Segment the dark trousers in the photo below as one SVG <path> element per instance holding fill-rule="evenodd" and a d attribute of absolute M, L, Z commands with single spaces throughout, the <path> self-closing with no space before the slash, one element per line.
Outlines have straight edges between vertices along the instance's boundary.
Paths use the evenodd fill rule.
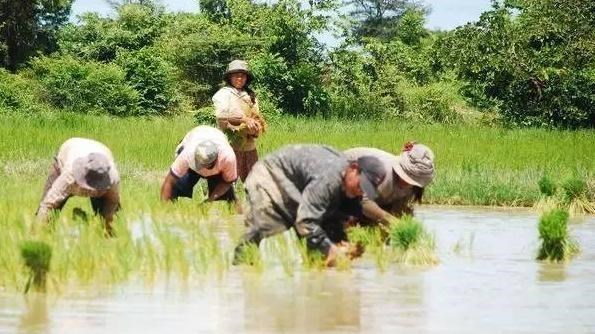
<path fill-rule="evenodd" d="M 193 198 L 193 188 L 198 182 L 201 178 L 205 178 L 207 181 L 208 191 L 209 197 L 213 190 L 219 183 L 223 181 L 221 173 L 219 174 L 207 177 L 203 177 L 194 171 L 189 169 L 188 173 L 177 180 L 173 190 L 172 199 L 176 199 L 179 197 Z M 224 195 L 223 195 L 216 200 L 224 200 L 230 202 L 235 201 L 236 197 L 232 186 Z"/>
<path fill-rule="evenodd" d="M 336 211 L 325 219 L 320 226 L 330 240 L 334 243 L 338 243 L 342 241 L 349 241 L 345 229 L 345 224 L 348 219 L 361 219 L 363 216 L 363 211 L 361 203 L 361 198 L 355 198 L 353 199 L 345 198 L 341 203 L 337 211 Z M 295 229 L 295 225 L 288 226 L 286 220 L 281 218 L 281 214 L 278 213 L 277 219 L 272 219 L 266 224 L 259 224 L 253 221 L 249 224 L 248 229 L 239 242 L 234 251 L 234 255 L 233 264 L 239 264 L 245 247 L 251 244 L 258 246 L 263 238 L 282 232 L 291 228 Z M 296 233 L 298 238 L 302 238 L 299 233 Z M 249 218 L 254 219 L 254 217 Z"/>

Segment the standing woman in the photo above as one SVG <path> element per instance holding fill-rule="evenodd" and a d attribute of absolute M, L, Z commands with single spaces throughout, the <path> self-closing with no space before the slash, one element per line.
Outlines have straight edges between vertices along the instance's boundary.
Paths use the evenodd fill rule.
<path fill-rule="evenodd" d="M 240 60 L 234 60 L 228 65 L 227 70 L 224 75 L 225 86 L 218 91 L 212 98 L 214 104 L 218 127 L 225 132 L 228 136 L 236 156 L 238 177 L 244 182 L 248 174 L 258 159 L 255 140 L 266 130 L 266 123 L 259 110 L 258 101 L 254 91 L 248 86 L 253 78 L 246 61 Z"/>

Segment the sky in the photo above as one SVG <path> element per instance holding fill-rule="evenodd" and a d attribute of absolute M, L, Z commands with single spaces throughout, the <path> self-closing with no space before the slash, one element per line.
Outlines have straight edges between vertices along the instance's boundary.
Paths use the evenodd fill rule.
<path fill-rule="evenodd" d="M 490 0 L 425 0 L 424 3 L 431 6 L 432 11 L 428 17 L 426 27 L 432 29 L 448 30 L 471 21 L 476 21 L 481 13 L 490 8 Z M 104 0 L 75 0 L 73 4 L 72 11 L 74 16 L 91 11 L 98 12 L 102 14 L 109 14 L 111 10 Z M 198 0 L 161 0 L 169 11 L 177 11 L 198 12 Z"/>

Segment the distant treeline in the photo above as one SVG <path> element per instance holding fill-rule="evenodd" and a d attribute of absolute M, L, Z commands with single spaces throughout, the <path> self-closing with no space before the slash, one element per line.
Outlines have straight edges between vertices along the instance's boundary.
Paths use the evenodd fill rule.
<path fill-rule="evenodd" d="M 183 111 L 209 112 L 210 98 L 221 83 L 222 74 L 229 61 L 239 58 L 248 60 L 256 79 L 253 84 L 264 112 L 271 117 L 284 114 L 346 118 L 399 118 L 422 123 L 493 122 L 511 125 L 575 128 L 594 127 L 595 120 L 595 1 L 539 0 L 499 0 L 476 21 L 446 32 L 424 29 L 428 8 L 412 0 L 311 0 L 307 3 L 297 0 L 267 2 L 244 0 L 200 0 L 200 13 L 169 13 L 158 2 L 147 0 L 110 0 L 116 14 L 106 18 L 94 13 L 85 14 L 75 23 L 68 23 L 72 0 L 0 0 L 0 68 L 0 107 L 0 111 L 35 112 L 62 110 L 84 113 L 104 113 L 121 116 L 174 114 Z M 319 43 L 314 35 L 331 31 L 341 36 L 341 45 L 330 49 Z M 337 15 L 350 10 L 348 16 Z"/>

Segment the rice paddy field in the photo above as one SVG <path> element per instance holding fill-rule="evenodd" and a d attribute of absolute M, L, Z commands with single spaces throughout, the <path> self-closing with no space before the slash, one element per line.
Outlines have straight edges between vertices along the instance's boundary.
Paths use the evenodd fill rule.
<path fill-rule="evenodd" d="M 368 145 L 398 153 L 404 141 L 415 140 L 431 147 L 436 155 L 437 177 L 427 190 L 417 216 L 405 230 L 392 231 L 391 246 L 379 241 L 374 231 L 354 229 L 350 235 L 368 246 L 361 259 L 339 263 L 335 269 L 324 269 L 320 260 L 307 254 L 304 247 L 291 232 L 268 240 L 253 253 L 255 266 L 231 266 L 231 256 L 235 242 L 243 231 L 243 218 L 225 203 L 202 204 L 205 187 L 195 189 L 195 199 L 168 203 L 159 202 L 159 187 L 173 159 L 174 148 L 189 129 L 196 125 L 190 116 L 150 119 L 128 118 L 121 119 L 60 113 L 48 115 L 0 115 L 0 332 L 158 332 L 173 330 L 180 332 L 393 332 L 404 328 L 418 332 L 479 332 L 492 327 L 494 332 L 594 332 L 595 292 L 592 281 L 595 265 L 595 220 L 589 215 L 571 217 L 564 229 L 577 244 L 577 253 L 571 261 L 539 261 L 539 203 L 545 203 L 540 181 L 547 175 L 563 199 L 566 180 L 582 180 L 582 204 L 595 205 L 595 132 L 363 122 L 287 118 L 274 122 L 258 144 L 261 156 L 287 143 L 325 143 L 341 149 Z M 112 149 L 121 175 L 122 209 L 115 222 L 115 237 L 106 238 L 100 221 L 92 216 L 88 199 L 72 198 L 51 226 L 37 226 L 34 216 L 52 157 L 62 141 L 75 136 L 97 139 Z M 49 266 L 43 276 L 27 267 L 27 250 L 43 252 Z M 421 235 L 420 241 L 412 243 L 410 235 Z M 34 289 L 41 279 L 45 289 Z M 242 196 L 242 184 L 236 190 Z"/>

